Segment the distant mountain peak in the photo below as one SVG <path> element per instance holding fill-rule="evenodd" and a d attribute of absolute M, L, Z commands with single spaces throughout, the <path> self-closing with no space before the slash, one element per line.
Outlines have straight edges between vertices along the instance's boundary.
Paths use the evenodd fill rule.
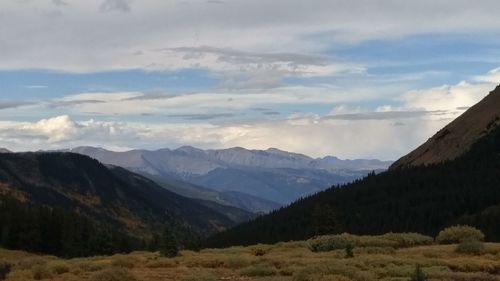
<path fill-rule="evenodd" d="M 11 151 L 7 149 L 3 148 L 0 148 L 0 153 L 11 153 Z"/>
<path fill-rule="evenodd" d="M 477 104 L 470 108 L 464 113 L 437 133 L 426 142 L 415 150 L 400 159 L 393 164 L 390 169 L 397 169 L 415 166 L 435 164 L 455 159 L 466 153 L 479 139 L 488 134 L 495 128 L 500 125 L 500 85 L 481 101 Z"/>

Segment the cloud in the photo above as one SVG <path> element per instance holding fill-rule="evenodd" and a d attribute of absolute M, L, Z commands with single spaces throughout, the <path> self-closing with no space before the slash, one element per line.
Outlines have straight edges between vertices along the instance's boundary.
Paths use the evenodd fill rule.
<path fill-rule="evenodd" d="M 44 89 L 48 88 L 48 86 L 42 85 L 26 85 L 22 86 L 23 88 L 30 89 Z"/>
<path fill-rule="evenodd" d="M 333 47 L 362 41 L 388 39 L 427 33 L 450 34 L 492 33 L 488 38 L 494 38 L 500 24 L 500 19 L 494 11 L 500 10 L 500 2 L 492 0 L 480 0 L 472 6 L 469 1 L 459 0 L 432 1 L 426 0 L 410 3 L 387 0 L 373 1 L 361 0 L 354 3 L 341 0 L 311 0 L 306 3 L 298 0 L 257 0 L 253 1 L 241 0 L 226 1 L 224 5 L 207 5 L 207 0 L 167 1 L 163 0 L 133 1 L 134 16 L 123 16 L 121 12 L 131 12 L 131 0 L 81 0 L 71 1 L 71 6 L 61 12 L 65 15 L 57 20 L 47 16 L 47 11 L 54 10 L 54 3 L 65 3 L 60 0 L 48 1 L 30 1 L 21 5 L 16 1 L 0 1 L 2 25 L 14 28 L 1 29 L 2 49 L 0 56 L 0 69 L 47 69 L 80 72 L 132 69 L 174 69 L 198 66 L 218 70 L 227 65 L 241 65 L 246 61 L 265 60 L 268 65 L 270 60 L 293 61 L 300 66 L 309 65 L 304 69 L 299 68 L 296 73 L 329 73 L 337 67 L 330 52 Z M 189 51 L 191 56 L 189 60 L 155 51 L 166 48 Z M 211 52 L 209 57 L 222 59 L 213 61 L 193 56 L 201 48 Z M 317 65 L 316 57 L 328 57 L 326 65 Z M 276 57 L 276 54 L 293 54 L 293 57 Z M 259 57 L 254 55 L 272 53 Z M 228 50 L 237 50 L 233 55 Z M 120 13 L 101 13 L 115 11 Z"/>
<path fill-rule="evenodd" d="M 445 111 L 436 110 L 438 111 L 396 111 L 376 112 L 362 113 L 342 114 L 330 115 L 323 117 L 323 119 L 330 120 L 385 120 L 404 119 L 421 117 L 431 115 L 442 115 L 448 112 Z"/>
<path fill-rule="evenodd" d="M 497 85 L 490 83 L 471 83 L 463 81 L 455 85 L 450 86 L 448 85 L 427 89 L 411 91 L 403 95 L 401 99 L 407 107 L 429 111 L 444 110 L 450 112 L 455 112 L 458 110 L 462 112 L 467 108 L 478 102 L 488 94 Z"/>
<path fill-rule="evenodd" d="M 17 108 L 25 106 L 32 105 L 36 104 L 36 102 L 26 101 L 14 101 L 4 100 L 0 100 L 0 110 L 4 109 L 8 109 Z"/>
<path fill-rule="evenodd" d="M 52 3 L 57 6 L 64 6 L 68 5 L 65 1 L 61 0 L 52 0 Z"/>
<path fill-rule="evenodd" d="M 128 12 L 131 10 L 130 5 L 132 1 L 133 0 L 104 0 L 99 7 L 100 12 L 111 12 L 115 11 L 122 12 Z"/>
<path fill-rule="evenodd" d="M 180 118 L 188 120 L 195 120 L 199 121 L 204 120 L 210 120 L 222 118 L 232 118 L 236 116 L 236 114 L 232 113 L 215 113 L 211 114 L 180 114 L 166 115 L 169 117 L 176 118 Z"/>
<path fill-rule="evenodd" d="M 95 145 L 111 148 L 157 148 L 190 145 L 206 148 L 220 148 L 238 146 L 259 149 L 274 147 L 315 156 L 333 155 L 345 158 L 372 158 L 395 159 L 413 149 L 497 86 L 488 79 L 475 79 L 465 82 L 403 92 L 387 105 L 368 102 L 379 89 L 359 89 L 351 91 L 336 87 L 283 87 L 266 90 L 239 90 L 195 93 L 180 95 L 171 95 L 165 92 L 148 92 L 84 93 L 38 103 L 27 109 L 19 108 L 15 109 L 16 114 L 30 113 L 37 110 L 55 117 L 27 122 L 17 121 L 0 121 L 0 146 L 18 150 L 56 149 L 84 145 Z M 5 102 L 4 119 L 12 118 L 10 108 L 19 104 Z M 97 120 L 85 116 L 90 112 L 101 119 Z M 318 104 L 324 113 L 314 109 Z M 57 109 L 50 108 L 50 104 L 57 105 Z M 73 117 L 59 113 L 71 113 Z M 303 110 L 293 112 L 294 108 Z M 496 74 L 491 72 L 484 76 Z"/>
<path fill-rule="evenodd" d="M 286 121 L 222 124 L 218 125 L 198 124 L 147 124 L 97 121 L 91 120 L 78 122 L 65 115 L 33 122 L 0 122 L 0 146 L 22 150 L 53 149 L 67 148 L 83 145 L 96 145 L 108 148 L 145 148 L 176 147 L 185 144 L 189 144 L 204 148 L 216 148 L 238 146 L 259 149 L 265 149 L 269 147 L 278 147 L 282 149 L 304 153 L 314 156 L 321 156 L 332 154 L 344 157 L 363 155 L 386 158 L 394 156 L 406 147 L 406 142 L 417 134 L 426 134 L 422 131 L 412 131 L 413 126 L 403 130 L 395 127 L 391 122 L 369 121 L 360 122 L 356 127 L 342 121 L 333 121 L 303 125 L 291 124 Z M 359 138 L 360 134 L 370 135 L 370 138 Z"/>

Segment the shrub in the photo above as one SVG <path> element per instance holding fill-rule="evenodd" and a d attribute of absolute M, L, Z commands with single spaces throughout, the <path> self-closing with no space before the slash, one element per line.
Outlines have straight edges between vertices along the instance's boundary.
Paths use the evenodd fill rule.
<path fill-rule="evenodd" d="M 187 277 L 180 280 L 184 281 L 217 281 L 221 280 L 216 277 L 211 275 L 207 275 L 205 276 L 195 276 Z"/>
<path fill-rule="evenodd" d="M 12 266 L 10 263 L 4 261 L 0 261 L 0 280 L 4 280 L 6 276 L 10 271 Z"/>
<path fill-rule="evenodd" d="M 273 247 L 270 245 L 258 244 L 254 246 L 253 246 L 250 248 L 251 252 L 254 256 L 263 256 L 268 253 L 271 249 Z"/>
<path fill-rule="evenodd" d="M 346 254 L 345 255 L 346 258 L 353 258 L 354 256 L 353 250 L 354 248 L 352 244 L 348 244 L 345 249 Z"/>
<path fill-rule="evenodd" d="M 104 265 L 97 263 L 87 261 L 77 262 L 76 267 L 78 268 L 85 272 L 95 272 L 103 269 L 104 267 Z"/>
<path fill-rule="evenodd" d="M 433 243 L 434 239 L 431 237 L 416 233 L 391 233 L 375 236 L 367 236 L 369 235 L 361 236 L 354 235 L 343 233 L 345 234 L 322 236 L 309 240 L 309 248 L 314 252 L 322 252 L 343 249 L 345 249 L 349 243 L 354 247 L 370 247 L 397 248 L 410 247 L 420 245 L 429 245 Z"/>
<path fill-rule="evenodd" d="M 119 256 L 113 260 L 111 264 L 116 267 L 132 269 L 135 265 L 134 261 L 135 262 L 137 262 L 133 259 L 127 258 L 128 257 Z"/>
<path fill-rule="evenodd" d="M 317 238 L 310 241 L 310 247 L 311 251 L 316 252 L 326 252 L 335 250 L 346 249 L 350 244 L 352 247 L 352 242 L 343 235 L 333 235 L 329 236 L 322 236 Z"/>
<path fill-rule="evenodd" d="M 18 262 L 17 263 L 16 267 L 23 270 L 28 270 L 33 268 L 34 266 L 39 265 L 44 265 L 48 262 L 42 258 L 38 257 L 29 257 L 23 259 Z"/>
<path fill-rule="evenodd" d="M 50 271 L 55 274 L 58 275 L 60 275 L 66 273 L 70 271 L 70 269 L 68 265 L 62 262 L 55 262 L 57 263 L 50 264 Z"/>
<path fill-rule="evenodd" d="M 47 279 L 53 277 L 52 273 L 48 268 L 47 266 L 43 265 L 36 265 L 30 270 L 32 271 L 33 279 L 38 280 Z"/>
<path fill-rule="evenodd" d="M 177 266 L 177 264 L 174 260 L 168 259 L 161 259 L 159 260 L 155 260 L 148 262 L 145 266 L 145 267 L 150 268 L 172 268 Z"/>
<path fill-rule="evenodd" d="M 426 281 L 427 279 L 427 277 L 419 265 L 417 265 L 414 272 L 411 277 L 410 281 Z"/>
<path fill-rule="evenodd" d="M 232 255 L 228 257 L 224 263 L 225 267 L 229 268 L 234 269 L 242 268 L 250 265 L 251 261 L 247 258 L 235 255 Z"/>
<path fill-rule="evenodd" d="M 126 270 L 122 268 L 118 268 L 114 267 L 115 268 L 108 268 L 97 272 L 93 274 L 90 280 L 93 281 L 136 281 L 137 279 Z"/>
<path fill-rule="evenodd" d="M 245 269 L 240 272 L 242 276 L 253 277 L 259 277 L 272 276 L 276 275 L 276 271 L 274 268 L 267 266 L 260 265 L 256 265 Z"/>
<path fill-rule="evenodd" d="M 432 237 L 424 235 L 417 233 L 386 233 L 388 234 L 381 235 L 380 238 L 387 239 L 387 240 L 396 242 L 396 247 L 400 248 L 417 246 L 422 245 L 429 245 L 431 244 L 435 241 Z"/>
<path fill-rule="evenodd" d="M 466 240 L 459 243 L 456 248 L 455 251 L 459 253 L 473 255 L 479 255 L 484 252 L 484 247 L 483 243 L 477 240 Z"/>
<path fill-rule="evenodd" d="M 460 226 L 455 226 L 447 228 L 441 231 L 436 238 L 436 241 L 440 244 L 450 244 L 459 243 L 463 241 L 469 240 L 484 241 L 485 235 L 481 231 L 473 227 L 469 226 L 462 226 L 458 225 Z"/>

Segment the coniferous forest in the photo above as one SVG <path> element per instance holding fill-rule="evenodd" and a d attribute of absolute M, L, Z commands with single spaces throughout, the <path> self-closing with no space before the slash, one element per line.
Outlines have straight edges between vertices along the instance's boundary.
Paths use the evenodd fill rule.
<path fill-rule="evenodd" d="M 207 241 L 207 246 L 249 245 L 259 243 L 275 243 L 281 241 L 300 240 L 323 234 L 348 232 L 355 234 L 380 234 L 390 232 L 405 232 L 412 231 L 434 235 L 445 226 L 462 223 L 475 226 L 485 232 L 488 241 L 500 241 L 500 167 L 500 128 L 497 128 L 481 139 L 465 154 L 456 160 L 434 165 L 392 170 L 376 175 L 373 173 L 362 179 L 346 185 L 337 186 L 307 198 L 298 201 L 273 213 L 214 236 Z"/>
<path fill-rule="evenodd" d="M 107 255 L 115 253 L 127 253 L 144 245 L 139 240 L 111 227 L 76 213 L 59 208 L 51 208 L 23 203 L 11 198 L 0 198 L 0 245 L 5 248 L 23 250 L 38 253 L 43 253 L 66 257 L 75 257 L 95 255 Z"/>

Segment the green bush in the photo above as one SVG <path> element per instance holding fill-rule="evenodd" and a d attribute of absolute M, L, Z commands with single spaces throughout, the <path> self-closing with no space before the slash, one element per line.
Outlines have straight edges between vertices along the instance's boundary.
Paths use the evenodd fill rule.
<path fill-rule="evenodd" d="M 310 250 L 314 252 L 326 252 L 336 250 L 346 249 L 349 245 L 353 246 L 353 242 L 345 235 L 332 235 L 328 236 L 322 236 L 309 241 Z"/>
<path fill-rule="evenodd" d="M 436 241 L 440 244 L 451 244 L 458 243 L 469 240 L 484 241 L 485 235 L 479 230 L 473 227 L 469 226 L 462 226 L 458 226 L 448 227 L 440 232 L 436 238 Z"/>
<path fill-rule="evenodd" d="M 130 272 L 122 268 L 118 268 L 114 267 L 112 268 L 108 268 L 97 272 L 93 274 L 90 280 L 93 281 L 137 281 L 137 280 L 134 276 L 130 274 Z"/>
<path fill-rule="evenodd" d="M 471 255 L 479 255 L 483 253 L 484 251 L 484 247 L 483 243 L 477 240 L 466 240 L 459 243 L 456 248 L 455 251 L 459 253 Z"/>
<path fill-rule="evenodd" d="M 395 248 L 413 247 L 419 245 L 429 245 L 433 243 L 434 238 L 416 233 L 391 233 L 375 236 L 367 236 L 369 235 L 361 236 L 354 235 L 343 233 L 345 234 L 322 236 L 309 240 L 309 248 L 314 252 L 322 252 L 343 249 L 347 248 L 349 244 L 355 247 L 372 247 Z"/>
<path fill-rule="evenodd" d="M 432 244 L 434 241 L 433 237 L 423 235 L 418 233 L 389 233 L 379 236 L 380 238 L 396 242 L 396 247 L 401 248 L 418 246 L 423 245 L 428 245 Z"/>

